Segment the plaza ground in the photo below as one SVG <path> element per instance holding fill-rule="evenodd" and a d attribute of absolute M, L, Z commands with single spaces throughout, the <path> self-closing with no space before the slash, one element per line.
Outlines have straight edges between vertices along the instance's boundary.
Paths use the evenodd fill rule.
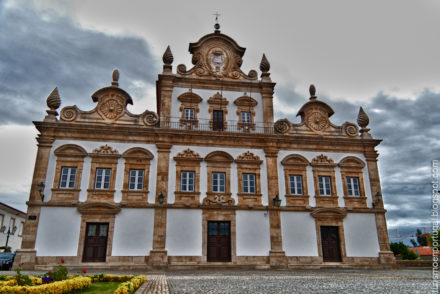
<path fill-rule="evenodd" d="M 222 293 L 226 294 L 259 293 L 263 294 L 274 293 L 384 293 L 432 293 L 432 287 L 433 283 L 430 269 L 369 270 L 345 269 L 320 269 L 318 270 L 292 270 L 284 271 L 265 270 L 257 271 L 235 270 L 212 270 L 155 272 L 149 271 L 88 271 L 88 274 L 99 273 L 122 274 L 147 274 L 147 282 L 135 293 L 179 294 L 190 293 L 207 294 Z M 45 273 L 41 271 L 23 271 L 23 273 L 35 275 Z M 15 274 L 10 272 L 0 272 L 0 274 Z"/>

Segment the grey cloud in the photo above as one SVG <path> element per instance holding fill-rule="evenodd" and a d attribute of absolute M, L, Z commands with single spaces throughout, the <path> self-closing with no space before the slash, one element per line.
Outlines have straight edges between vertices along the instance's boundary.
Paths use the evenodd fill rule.
<path fill-rule="evenodd" d="M 111 81 L 111 73 L 114 68 L 118 68 L 121 74 L 120 84 L 122 88 L 128 89 L 134 81 L 142 81 L 148 86 L 154 87 L 154 82 L 159 71 L 159 60 L 153 56 L 146 42 L 140 38 L 132 37 L 116 37 L 93 31 L 81 29 L 69 19 L 65 19 L 52 15 L 43 19 L 33 11 L 24 9 L 6 8 L 0 3 L 0 77 L 0 102 L 3 106 L 0 110 L 0 124 L 10 123 L 29 124 L 33 120 L 40 120 L 44 117 L 46 106 L 45 99 L 55 86 L 58 86 L 62 101 L 62 106 L 77 104 L 80 108 L 91 109 L 91 94 L 99 88 L 109 85 Z M 136 104 L 136 96 L 142 96 L 146 94 L 146 88 L 141 88 L 132 94 Z"/>

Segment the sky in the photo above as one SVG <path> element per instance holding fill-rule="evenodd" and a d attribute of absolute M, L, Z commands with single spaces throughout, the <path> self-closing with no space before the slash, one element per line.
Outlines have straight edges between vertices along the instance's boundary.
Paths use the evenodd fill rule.
<path fill-rule="evenodd" d="M 357 0 L 233 1 L 189 0 L 185 1 L 45 0 L 0 0 L 0 131 L 0 201 L 25 211 L 36 155 L 36 130 L 31 121 L 41 121 L 45 115 L 47 95 L 57 86 L 63 103 L 61 107 L 75 105 L 86 111 L 94 108 L 91 96 L 97 89 L 110 85 L 112 69 L 118 68 L 120 72 L 119 85 L 133 97 L 134 105 L 128 108 L 133 114 L 156 109 L 155 82 L 162 69 L 162 55 L 169 44 L 174 56 L 173 71 L 179 63 L 191 67 L 191 56 L 188 51 L 188 44 L 213 31 L 215 12 L 220 13 L 219 21 L 222 33 L 229 35 L 241 46 L 247 48 L 243 60 L 242 71 L 259 70 L 260 57 L 265 53 L 271 65 L 271 79 L 277 83 L 274 96 L 275 119 L 288 118 L 291 122 L 298 123 L 297 111 L 307 101 L 309 84 L 315 84 L 319 99 L 328 103 L 335 111 L 332 122 L 339 125 L 346 121 L 355 122 L 361 105 L 370 117 L 370 133 L 383 141 L 377 149 L 380 154 L 379 168 L 390 236 L 415 234 L 416 228 L 430 232 L 431 182 L 431 162 L 440 157 L 440 1 L 434 0 Z"/>

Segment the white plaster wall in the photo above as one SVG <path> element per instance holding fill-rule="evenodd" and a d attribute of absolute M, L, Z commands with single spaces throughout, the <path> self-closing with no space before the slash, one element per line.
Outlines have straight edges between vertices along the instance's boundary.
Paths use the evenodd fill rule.
<path fill-rule="evenodd" d="M 236 211 L 236 252 L 237 256 L 268 256 L 270 249 L 270 232 L 269 215 L 264 211 Z"/>
<path fill-rule="evenodd" d="M 376 225 L 375 216 L 374 214 L 351 213 L 346 216 L 343 222 L 347 257 L 378 257 L 380 249 L 379 244 Z"/>
<path fill-rule="evenodd" d="M 208 99 L 218 92 L 221 92 L 221 90 L 199 89 L 193 88 L 192 92 L 200 96 L 203 100 L 198 105 L 200 111 L 197 115 L 198 119 L 210 119 L 209 108 Z M 222 92 L 223 96 L 229 101 L 228 106 L 227 104 L 228 112 L 226 116 L 226 120 L 237 121 L 238 117 L 236 113 L 238 107 L 233 103 L 236 99 L 244 95 L 244 92 L 238 91 L 229 91 L 223 90 Z M 177 98 L 182 94 L 189 91 L 189 88 L 174 87 L 172 95 L 171 112 L 171 117 L 176 118 L 181 118 L 181 113 L 179 110 L 181 103 Z M 246 91 L 247 95 L 250 96 L 257 101 L 258 105 L 254 107 L 255 113 L 255 122 L 263 122 L 263 116 L 262 97 L 260 93 L 254 92 L 250 93 L 247 89 Z"/>
<path fill-rule="evenodd" d="M 174 203 L 175 199 L 174 193 L 176 185 L 176 163 L 173 158 L 180 152 L 189 148 L 199 154 L 203 158 L 210 153 L 214 151 L 223 151 L 231 155 L 235 159 L 240 155 L 248 151 L 258 155 L 263 162 L 260 167 L 260 174 L 262 197 L 262 201 L 263 205 L 268 205 L 268 199 L 267 176 L 267 171 L 265 155 L 263 150 L 255 149 L 231 148 L 206 147 L 198 146 L 188 146 L 174 145 L 171 149 L 170 157 L 168 189 L 169 193 L 168 198 L 170 204 Z M 238 199 L 237 195 L 238 191 L 238 185 L 237 166 L 235 163 L 231 163 L 231 182 L 230 180 L 232 197 L 238 204 Z M 207 189 L 207 175 L 206 162 L 202 162 L 200 172 L 200 202 L 202 203 L 204 197 L 205 197 Z"/>
<path fill-rule="evenodd" d="M 317 241 L 315 220 L 309 213 L 303 212 L 281 212 L 281 225 L 283 241 L 283 248 L 287 256 L 318 256 L 318 250 Z"/>
<path fill-rule="evenodd" d="M 99 146 L 107 145 L 117 150 L 121 155 L 129 149 L 136 147 L 144 148 L 152 153 L 154 157 L 150 162 L 149 188 L 148 201 L 150 203 L 155 203 L 156 185 L 157 155 L 157 147 L 153 144 L 122 143 L 112 142 L 101 142 L 73 140 L 56 140 L 53 144 L 50 155 L 45 183 L 45 201 L 49 201 L 51 197 L 51 190 L 54 182 L 56 163 L 56 155 L 52 152 L 59 147 L 66 144 L 74 144 L 83 147 L 88 153 L 92 153 L 94 149 L 101 147 Z M 90 176 L 94 177 L 94 175 L 90 175 L 91 159 L 90 157 L 85 157 L 84 162 L 81 180 L 81 190 L 79 196 L 79 201 L 86 201 L 87 197 L 87 192 Z M 123 183 L 124 169 L 124 159 L 120 158 L 118 161 L 116 173 L 115 191 L 115 202 L 120 202 L 122 197 L 121 191 Z"/>
<path fill-rule="evenodd" d="M 278 172 L 280 197 L 282 200 L 282 206 L 286 205 L 285 194 L 286 191 L 285 186 L 285 182 L 283 166 L 281 162 L 287 155 L 297 154 L 303 156 L 310 162 L 316 157 L 322 154 L 333 160 L 335 164 L 339 163 L 344 158 L 350 156 L 356 157 L 363 161 L 366 165 L 367 164 L 364 154 L 350 153 L 322 152 L 316 152 L 296 150 L 281 150 L 278 155 Z M 312 167 L 308 165 L 307 170 L 307 181 L 310 204 L 310 206 L 316 206 L 314 182 Z M 335 175 L 337 194 L 339 197 L 338 202 L 340 207 L 345 207 L 342 178 L 341 176 L 340 167 L 335 167 Z M 365 193 L 367 198 L 367 206 L 372 208 L 372 203 L 371 190 L 368 171 L 368 166 L 363 167 L 363 173 Z"/>
<path fill-rule="evenodd" d="M 122 210 L 116 215 L 115 222 L 112 250 L 112 256 L 144 256 L 149 255 L 149 253 L 152 248 L 154 224 L 154 209 L 127 208 Z"/>
<path fill-rule="evenodd" d="M 169 209 L 167 213 L 166 240 L 166 248 L 169 256 L 202 256 L 202 210 Z"/>
<path fill-rule="evenodd" d="M 35 248 L 37 252 L 37 256 L 77 256 L 80 229 L 81 217 L 76 208 L 58 207 L 41 207 L 40 217 L 39 221 Z"/>
<path fill-rule="evenodd" d="M 25 222 L 25 217 L 20 214 L 16 213 L 12 213 L 11 210 L 4 209 L 0 205 L 0 214 L 3 215 L 3 221 L 0 226 L 5 228 L 3 232 L 0 232 L 0 246 L 6 246 L 7 234 L 9 227 L 10 229 L 10 233 L 8 242 L 8 246 L 11 247 L 11 251 L 13 252 L 20 248 L 21 248 L 23 227 L 23 223 Z M 13 235 L 13 230 L 14 224 L 10 218 L 15 218 L 15 225 L 17 228 Z"/>

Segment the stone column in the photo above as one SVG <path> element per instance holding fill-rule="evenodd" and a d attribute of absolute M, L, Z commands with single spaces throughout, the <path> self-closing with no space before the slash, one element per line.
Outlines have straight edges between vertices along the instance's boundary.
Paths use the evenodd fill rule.
<path fill-rule="evenodd" d="M 156 209 L 155 207 L 153 242 L 153 248 L 150 252 L 149 257 L 149 264 L 155 268 L 166 268 L 168 263 L 167 251 L 165 250 L 166 240 L 166 232 L 167 212 L 166 208 L 160 206 L 167 204 L 168 181 L 169 171 L 169 164 L 171 144 L 156 143 L 158 150 L 158 154 L 155 199 Z M 164 198 L 163 204 L 160 204 L 158 198 L 161 193 L 163 194 Z"/>
<path fill-rule="evenodd" d="M 385 215 L 386 211 L 383 204 L 383 198 L 379 201 L 377 201 L 376 196 L 377 192 L 381 193 L 381 189 L 379 173 L 377 165 L 377 160 L 378 154 L 374 148 L 375 147 L 371 147 L 372 150 L 366 151 L 364 153 L 366 158 L 370 182 L 371 189 L 371 193 L 373 198 L 373 202 L 375 210 L 375 215 L 377 231 L 380 249 L 379 256 L 379 262 L 382 264 L 394 264 L 395 262 L 394 254 L 390 249 L 389 243 L 389 239 Z"/>
<path fill-rule="evenodd" d="M 279 208 L 273 206 L 273 202 L 272 199 L 277 195 L 279 195 L 278 182 L 278 174 L 277 163 L 278 149 L 272 148 L 268 148 L 263 151 L 265 151 L 267 170 L 268 193 L 270 229 L 270 236 L 271 248 L 269 257 L 270 263 L 271 268 L 287 268 L 287 261 L 284 250 L 283 252 L 280 212 Z"/>
<path fill-rule="evenodd" d="M 21 249 L 18 249 L 14 262 L 14 268 L 17 268 L 19 264 L 23 263 L 22 268 L 24 269 L 33 270 L 36 263 L 36 255 L 35 244 L 38 225 L 40 214 L 40 209 L 42 202 L 38 186 L 41 182 L 46 183 L 46 176 L 51 148 L 54 141 L 53 138 L 44 137 L 43 135 L 39 135 L 37 139 L 38 143 L 38 147 L 35 164 L 29 199 L 27 203 L 28 207 L 25 223 L 23 229 L 22 242 Z"/>

